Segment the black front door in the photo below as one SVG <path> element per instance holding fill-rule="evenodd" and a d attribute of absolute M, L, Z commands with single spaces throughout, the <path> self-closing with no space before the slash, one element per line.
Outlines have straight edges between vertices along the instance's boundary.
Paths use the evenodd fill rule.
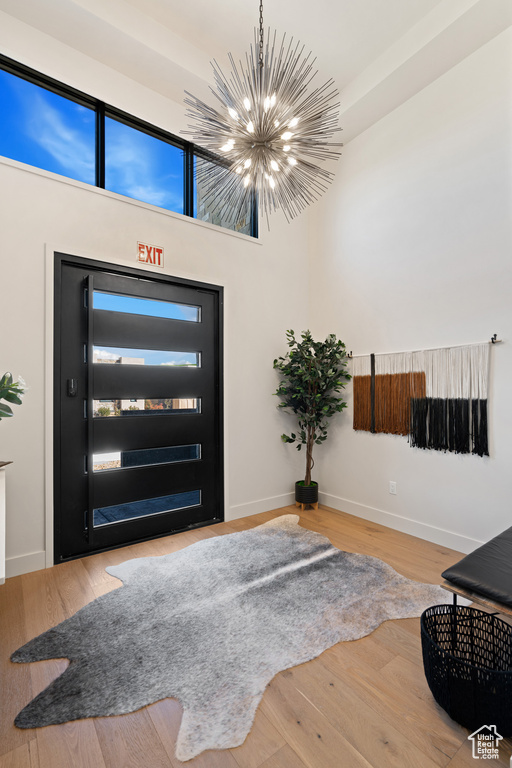
<path fill-rule="evenodd" d="M 222 293 L 219 287 L 171 279 L 63 255 L 55 254 L 55 562 L 212 522 L 223 520 L 221 352 L 221 319 Z"/>

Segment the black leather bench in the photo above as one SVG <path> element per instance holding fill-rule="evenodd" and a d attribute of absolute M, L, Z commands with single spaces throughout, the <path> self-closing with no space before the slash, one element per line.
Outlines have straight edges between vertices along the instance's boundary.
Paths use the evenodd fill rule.
<path fill-rule="evenodd" d="M 512 615 L 512 527 L 511 527 L 474 551 L 443 572 L 442 576 L 446 581 L 441 585 L 454 594 L 454 603 L 458 595 L 498 610 L 502 613 Z"/>

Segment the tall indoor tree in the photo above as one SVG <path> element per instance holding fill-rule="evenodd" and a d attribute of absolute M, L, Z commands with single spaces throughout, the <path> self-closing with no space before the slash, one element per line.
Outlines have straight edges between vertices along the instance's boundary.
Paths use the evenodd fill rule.
<path fill-rule="evenodd" d="M 306 467 L 303 486 L 312 486 L 311 473 L 314 465 L 313 450 L 315 444 L 319 445 L 327 439 L 328 421 L 332 416 L 346 408 L 347 404 L 339 394 L 351 377 L 347 370 L 347 355 L 344 343 L 331 334 L 323 341 L 315 342 L 309 330 L 302 332 L 300 340 L 296 338 L 293 329 L 286 332 L 289 350 L 284 357 L 280 357 L 274 360 L 273 366 L 281 376 L 281 381 L 275 394 L 282 399 L 278 407 L 291 411 L 296 415 L 298 423 L 298 433 L 293 432 L 280 436 L 285 443 L 298 443 L 297 450 L 301 450 L 303 445 L 306 447 Z"/>

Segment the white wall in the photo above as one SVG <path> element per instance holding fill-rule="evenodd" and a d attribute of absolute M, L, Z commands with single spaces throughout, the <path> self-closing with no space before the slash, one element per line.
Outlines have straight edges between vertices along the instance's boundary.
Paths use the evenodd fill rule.
<path fill-rule="evenodd" d="M 54 38 L 17 19 L 0 10 L 0 50 L 2 54 L 58 80 L 93 97 L 177 134 L 186 127 L 185 105 L 180 101 L 167 98 L 94 59 L 60 42 Z M 169 82 L 169 89 L 177 100 L 176 92 L 180 93 L 175 83 Z"/>
<path fill-rule="evenodd" d="M 49 470 L 51 435 L 45 429 L 45 410 L 51 403 L 51 391 L 45 391 L 45 367 L 52 358 L 51 344 L 45 342 L 51 310 L 45 290 L 46 256 L 56 250 L 136 267 L 136 242 L 140 240 L 165 247 L 165 273 L 225 286 L 225 395 L 226 519 L 251 514 L 289 503 L 298 457 L 278 439 L 284 428 L 273 394 L 277 384 L 271 361 L 285 350 L 285 329 L 306 327 L 308 318 L 307 257 L 307 216 L 288 225 L 279 214 L 273 218 L 271 235 L 262 223 L 259 242 L 76 182 L 9 161 L 0 162 L 1 261 L 0 300 L 1 323 L 0 369 L 23 375 L 30 388 L 22 406 L 16 408 L 15 417 L 0 424 L 0 457 L 14 461 L 7 474 L 7 576 L 45 566 L 45 531 L 51 531 L 51 516 L 45 521 L 45 492 L 50 495 Z M 130 84 L 113 71 L 30 30 L 12 26 L 8 55 L 129 111 Z M 138 115 L 178 134 L 182 107 L 139 85 L 132 84 Z M 29 52 L 26 42 L 28 31 L 32 45 Z"/>
<path fill-rule="evenodd" d="M 289 226 L 277 220 L 270 237 L 264 232 L 261 244 L 142 204 L 128 202 L 119 196 L 6 163 L 0 163 L 0 209 L 2 213 L 2 274 L 0 299 L 3 328 L 0 355 L 0 369 L 22 374 L 31 388 L 12 419 L 2 421 L 0 432 L 0 456 L 14 461 L 7 475 L 7 575 L 27 567 L 38 567 L 44 547 L 44 510 L 45 454 L 44 416 L 52 395 L 44 390 L 45 359 L 51 360 L 52 349 L 45 342 L 45 244 L 50 255 L 54 250 L 134 266 L 138 239 L 164 247 L 166 273 L 225 286 L 225 392 L 227 482 L 226 487 L 227 519 L 274 508 L 290 501 L 294 456 L 278 440 L 283 428 L 272 393 L 277 385 L 271 361 L 285 349 L 285 330 L 289 327 L 305 327 L 308 296 L 301 277 L 307 270 L 305 219 Z M 34 557 L 18 560 L 35 552 Z"/>
<path fill-rule="evenodd" d="M 467 552 L 511 525 L 512 474 L 512 402 L 509 391 L 512 374 L 512 267 L 511 206 L 512 159 L 511 70 L 512 30 L 504 32 L 344 147 L 335 186 L 317 209 L 311 234 L 312 328 L 317 335 L 335 331 L 355 354 L 399 351 L 484 341 L 496 332 L 506 342 L 493 348 L 490 405 L 490 458 L 463 456 L 409 448 L 406 438 L 352 431 L 352 407 L 339 417 L 329 441 L 318 450 L 318 475 L 326 504 Z M 397 496 L 388 493 L 388 480 L 397 482 Z M 351 386 L 346 389 L 351 405 Z"/>
<path fill-rule="evenodd" d="M 48 482 L 50 433 L 45 430 L 45 408 L 51 401 L 50 387 L 45 393 L 45 367 L 51 359 L 51 344 L 46 342 L 51 305 L 45 291 L 46 253 L 53 249 L 133 266 L 137 239 L 164 246 L 167 273 L 225 285 L 226 517 L 231 518 L 276 507 L 290 499 L 289 490 L 302 468 L 302 455 L 278 441 L 287 419 L 275 409 L 273 358 L 285 350 L 284 330 L 311 327 L 316 336 L 335 331 L 356 354 L 481 341 L 496 332 L 507 340 L 511 321 L 510 226 L 510 34 L 505 32 L 346 146 L 333 189 L 311 211 L 290 225 L 275 216 L 270 235 L 264 230 L 259 244 L 169 213 L 8 161 L 0 164 L 1 259 L 0 304 L 1 324 L 0 369 L 22 374 L 30 386 L 24 405 L 0 425 L 0 458 L 15 460 L 7 475 L 7 571 L 9 575 L 44 566 L 45 531 L 51 531 L 51 514 L 45 522 L 44 499 L 52 490 Z M 412 450 L 403 438 L 352 432 L 350 412 L 339 416 L 328 442 L 317 449 L 317 475 L 327 504 L 466 551 L 509 525 L 512 450 L 509 387 L 512 371 L 512 343 L 494 348 L 491 394 L 491 455 L 488 460 Z M 183 107 L 2 14 L 0 45 L 7 55 L 178 134 L 183 125 Z M 388 495 L 388 480 L 397 481 L 397 497 Z"/>

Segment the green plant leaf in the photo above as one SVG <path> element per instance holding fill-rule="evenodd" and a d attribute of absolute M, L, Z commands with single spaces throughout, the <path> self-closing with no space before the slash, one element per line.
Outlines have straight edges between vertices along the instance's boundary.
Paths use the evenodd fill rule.
<path fill-rule="evenodd" d="M 0 395 L 0 397 L 1 397 L 7 401 L 12 403 L 21 405 L 22 401 L 17 395 L 12 392 L 8 392 L 4 395 Z"/>

